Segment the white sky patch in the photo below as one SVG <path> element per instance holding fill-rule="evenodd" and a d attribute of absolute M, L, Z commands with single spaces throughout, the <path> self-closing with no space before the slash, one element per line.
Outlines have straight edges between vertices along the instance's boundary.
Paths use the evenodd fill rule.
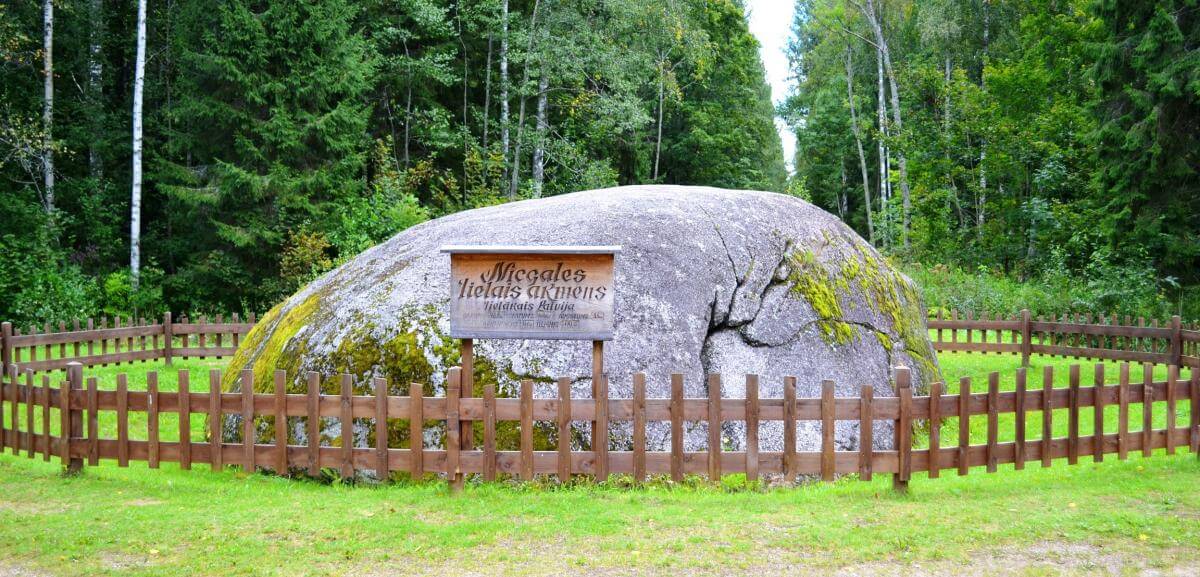
<path fill-rule="evenodd" d="M 788 63 L 785 50 L 794 12 L 794 0 L 746 0 L 749 17 L 749 29 L 756 37 L 760 43 L 760 55 L 765 68 L 767 81 L 771 88 L 773 102 L 778 105 L 788 94 Z M 785 160 L 789 173 L 793 170 L 793 161 L 795 150 L 795 135 L 776 117 L 776 126 L 782 141 Z"/>

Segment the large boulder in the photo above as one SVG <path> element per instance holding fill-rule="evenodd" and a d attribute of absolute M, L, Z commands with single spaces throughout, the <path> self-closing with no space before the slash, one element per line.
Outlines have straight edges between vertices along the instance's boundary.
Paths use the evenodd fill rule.
<path fill-rule="evenodd" d="M 632 186 L 589 191 L 466 211 L 414 226 L 319 278 L 267 313 L 241 344 L 227 372 L 226 386 L 235 390 L 234 371 L 251 367 L 262 390 L 269 390 L 272 370 L 287 370 L 291 392 L 302 392 L 304 372 L 353 374 L 357 394 L 370 394 L 370 377 L 387 377 L 393 394 L 406 394 L 410 382 L 428 383 L 426 390 L 440 395 L 447 369 L 459 363 L 458 344 L 447 336 L 449 257 L 438 250 L 444 245 L 621 245 L 616 261 L 615 337 L 605 348 L 611 397 L 632 397 L 631 374 L 645 371 L 649 397 L 669 397 L 669 374 L 684 373 L 686 396 L 706 396 L 704 374 L 724 373 L 724 397 L 742 398 L 745 373 L 757 373 L 762 398 L 781 398 L 784 376 L 796 376 L 798 397 L 819 397 L 822 379 L 834 380 L 838 396 L 856 396 L 861 384 L 874 384 L 877 397 L 891 394 L 891 366 L 910 366 L 918 389 L 939 378 L 921 304 L 913 284 L 839 219 L 797 198 L 774 193 L 671 186 Z M 535 379 L 537 396 L 555 397 L 553 377 L 571 376 L 575 398 L 590 397 L 590 343 L 577 341 L 484 340 L 476 344 L 477 383 L 492 380 L 502 395 L 511 396 L 521 378 Z M 782 426 L 764 422 L 760 444 L 765 451 L 782 449 Z M 802 451 L 819 447 L 818 423 L 801 423 L 798 442 Z M 857 447 L 857 426 L 840 422 L 836 441 L 843 450 Z M 652 422 L 648 442 L 658 451 L 669 447 L 669 428 Z M 705 446 L 705 424 L 690 429 L 685 444 L 691 449 Z M 729 423 L 728 437 L 735 446 L 741 443 L 740 423 Z M 891 441 L 883 422 L 874 439 L 881 449 Z M 614 426 L 614 443 L 628 442 L 627 428 Z M 356 443 L 366 444 L 369 427 L 362 427 Z M 337 392 L 337 385 L 330 379 L 325 392 Z M 407 434 L 399 428 L 391 433 L 399 440 Z"/>

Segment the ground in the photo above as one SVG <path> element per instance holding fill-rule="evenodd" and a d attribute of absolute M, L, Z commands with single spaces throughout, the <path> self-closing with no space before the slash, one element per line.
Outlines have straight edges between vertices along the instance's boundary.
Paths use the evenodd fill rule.
<path fill-rule="evenodd" d="M 1048 470 L 1033 462 L 1023 472 L 1002 465 L 998 474 L 975 469 L 965 478 L 948 471 L 938 480 L 915 475 L 909 496 L 894 495 L 885 474 L 870 483 L 847 477 L 831 485 L 812 484 L 793 489 L 755 490 L 658 483 L 643 489 L 581 485 L 564 490 L 542 485 L 469 485 L 463 495 L 450 496 L 441 483 L 389 487 L 327 485 L 260 475 L 211 472 L 199 464 L 192 472 L 168 465 L 149 471 L 143 462 L 122 470 L 113 464 L 89 467 L 80 478 L 61 478 L 57 461 L 0 456 L 0 576 L 42 577 L 55 575 L 1200 575 L 1200 463 L 1194 454 L 1131 456 L 1126 462 L 1111 455 L 1102 463 L 1057 461 Z M 1002 371 L 1006 389 L 1019 358 L 997 355 L 941 355 L 945 377 L 972 376 L 981 391 L 987 371 Z M 182 366 L 192 371 L 193 389 L 219 361 L 186 361 L 169 370 L 152 364 L 88 370 L 110 386 L 117 371 L 131 372 L 131 389 L 143 386 L 141 376 L 150 367 L 172 372 Z M 1064 385 L 1070 359 L 1033 359 L 1040 380 L 1040 363 L 1053 363 Z M 984 419 L 973 419 L 972 437 L 983 442 Z M 956 439 L 952 421 L 944 428 L 943 438 Z M 174 375 L 162 375 L 165 390 L 173 389 Z M 1012 420 L 1000 422 L 1011 438 Z M 144 423 L 131 422 L 131 431 L 144 430 Z M 1034 439 L 1040 419 L 1030 418 Z"/>

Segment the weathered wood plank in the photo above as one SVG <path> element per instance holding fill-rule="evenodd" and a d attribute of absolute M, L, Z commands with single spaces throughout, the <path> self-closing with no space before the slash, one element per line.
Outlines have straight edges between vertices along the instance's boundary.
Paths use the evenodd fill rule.
<path fill-rule="evenodd" d="M 820 465 L 822 481 L 831 483 L 834 479 L 834 452 L 835 418 L 833 401 L 834 397 L 834 382 L 830 380 L 822 380 L 821 397 L 822 401 L 821 408 L 821 460 Z"/>
<path fill-rule="evenodd" d="M 759 380 L 757 374 L 747 374 L 745 380 L 746 418 L 745 423 L 746 445 L 746 463 L 745 467 L 747 480 L 752 483 L 757 481 L 759 476 Z"/>
<path fill-rule="evenodd" d="M 557 435 L 558 467 L 557 471 L 559 483 L 565 483 L 569 482 L 572 469 L 571 446 L 571 396 L 570 379 L 566 377 L 560 377 L 557 382 L 558 388 Z"/>
<path fill-rule="evenodd" d="M 633 409 L 633 430 L 632 434 L 633 450 L 633 475 L 636 482 L 641 483 L 646 480 L 646 406 L 645 373 L 639 372 L 633 375 L 633 394 L 634 398 Z"/>

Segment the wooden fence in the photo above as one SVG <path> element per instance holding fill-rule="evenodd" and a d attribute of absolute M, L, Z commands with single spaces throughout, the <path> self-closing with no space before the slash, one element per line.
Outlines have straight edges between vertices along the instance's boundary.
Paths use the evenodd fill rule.
<path fill-rule="evenodd" d="M 1110 315 L 1094 318 L 1092 314 L 1065 314 L 1053 318 L 1033 317 L 1026 311 L 1008 317 L 938 312 L 928 320 L 932 343 L 938 352 L 1018 353 L 1026 366 L 1032 354 L 1200 367 L 1200 326 L 1183 324 L 1178 316 L 1160 326 L 1159 321 Z M 205 316 L 192 323 L 185 317 L 174 323 L 168 312 L 158 324 L 115 318 L 110 328 L 107 319 L 74 321 L 69 330 L 66 322 L 27 328 L 23 331 L 6 322 L 0 326 L 0 374 L 6 374 L 15 363 L 23 370 L 45 371 L 64 370 L 71 361 L 93 366 L 163 359 L 169 364 L 173 358 L 206 358 L 232 356 L 241 338 L 255 325 L 254 313 L 243 323 L 235 312 L 228 323 L 219 314 L 211 324 Z"/>
<path fill-rule="evenodd" d="M 1093 320 L 1093 314 L 1064 314 L 1056 318 L 1032 317 L 1027 310 L 1007 318 L 984 315 L 977 319 L 970 311 L 961 317 L 957 310 L 946 314 L 940 311 L 928 320 L 932 343 L 938 352 L 952 352 L 1007 353 L 1022 356 L 1022 365 L 1027 365 L 1032 354 L 1181 366 L 1200 367 L 1200 328 L 1194 325 L 1184 326 L 1179 316 L 1173 317 L 1162 327 L 1156 318 L 1148 326 L 1144 318 L 1133 319 L 1127 316 L 1123 321 L 1116 315 L 1102 316 Z"/>
<path fill-rule="evenodd" d="M 178 372 L 178 392 L 159 392 L 157 375 L 149 372 L 146 391 L 128 391 L 126 376 L 118 375 L 115 390 L 99 390 L 95 378 L 84 380 L 82 364 L 71 362 L 64 382 L 55 388 L 46 373 L 37 385 L 34 372 L 11 369 L 1 387 L 0 446 L 29 455 L 58 456 L 69 472 L 110 458 L 125 467 L 131 461 L 145 461 L 154 469 L 162 462 L 177 462 L 185 469 L 202 462 L 216 469 L 237 465 L 248 471 L 268 469 L 280 474 L 319 474 L 323 468 L 348 479 L 363 471 L 404 472 L 419 480 L 429 474 L 442 475 L 457 489 L 468 474 L 490 481 L 502 475 L 525 479 L 553 473 L 561 481 L 580 474 L 604 480 L 614 473 L 629 474 L 638 482 L 655 475 L 706 474 L 713 481 L 728 473 L 743 473 L 752 481 L 766 474 L 818 476 L 827 482 L 847 473 L 868 480 L 876 473 L 892 474 L 894 488 L 905 490 L 913 472 L 955 470 L 961 475 L 980 465 L 993 473 L 1001 463 L 1014 463 L 1018 470 L 1031 460 L 1048 467 L 1054 458 L 1076 463 L 1081 456 L 1148 454 L 1155 448 L 1200 450 L 1200 370 L 1193 368 L 1187 381 L 1173 365 L 1165 381 L 1154 381 L 1152 364 L 1143 365 L 1141 382 L 1131 382 L 1129 364 L 1122 365 L 1116 385 L 1107 383 L 1103 363 L 1095 367 L 1093 386 L 1082 386 L 1078 365 L 1070 368 L 1068 388 L 1054 388 L 1051 366 L 1044 369 L 1041 387 L 1029 388 L 1025 368 L 1015 372 L 1015 391 L 1000 392 L 1000 374 L 990 374 L 985 392 L 975 392 L 969 378 L 960 381 L 957 395 L 934 382 L 928 396 L 913 396 L 908 368 L 894 369 L 895 397 L 875 396 L 872 384 L 863 385 L 855 398 L 835 398 L 833 381 L 824 381 L 820 398 L 796 398 L 794 377 L 783 380 L 783 399 L 760 399 L 758 376 L 745 375 L 742 398 L 729 398 L 720 374 L 708 376 L 707 398 L 684 398 L 684 376 L 670 375 L 670 398 L 646 398 L 646 375 L 632 376 L 633 399 L 609 399 L 607 378 L 598 379 L 594 398 L 572 399 L 569 378 L 557 380 L 557 398 L 533 398 L 533 382 L 522 381 L 518 398 L 500 398 L 492 386 L 485 386 L 481 397 L 465 396 L 464 374 L 458 367 L 448 371 L 444 397 L 426 397 L 424 385 L 413 384 L 408 396 L 389 396 L 386 380 L 374 379 L 374 396 L 354 395 L 351 375 L 336 377 L 341 394 L 322 394 L 320 375 L 308 373 L 306 394 L 287 393 L 287 374 L 276 372 L 268 394 L 254 393 L 252 371 L 239 373 L 240 392 L 222 392 L 220 371 L 210 372 L 208 392 L 191 392 L 187 371 Z M 760 424 L 766 421 L 781 421 L 784 434 L 782 452 L 759 451 Z M 837 421 L 857 421 L 860 431 L 857 451 L 838 451 L 833 438 Z M 819 451 L 799 451 L 796 435 L 798 421 L 817 421 L 821 432 Z M 670 422 L 670 451 L 647 451 L 647 422 Z M 707 423 L 707 450 L 684 451 L 684 425 L 695 422 Z M 723 450 L 722 422 L 744 421 L 743 451 Z M 633 435 L 630 450 L 614 450 L 609 431 L 616 422 L 627 422 Z M 880 420 L 893 422 L 892 450 L 874 450 L 875 426 Z M 535 422 L 554 428 L 553 450 L 534 450 Z M 160 415 L 177 413 L 178 441 L 160 440 Z M 515 422 L 520 442 L 498 447 L 497 428 L 502 422 Z M 592 436 L 587 447 L 572 446 L 572 425 L 590 421 Z M 970 445 L 970 419 L 987 419 L 986 445 Z M 999 414 L 1014 414 L 1013 442 L 999 442 Z M 1068 437 L 1053 438 L 1054 410 L 1067 409 Z M 146 414 L 145 440 L 131 439 L 130 413 Z M 115 413 L 116 438 L 100 438 L 100 414 Z M 942 423 L 958 419 L 958 444 L 941 442 Z M 409 432 L 407 446 L 390 446 L 389 423 Z M 928 422 L 928 448 L 919 448 L 914 440 L 914 422 Z M 1026 423 L 1032 413 L 1040 413 L 1042 436 L 1026 439 Z M 1107 406 L 1120 407 L 1117 430 L 1107 430 L 1102 414 Z M 322 421 L 342 424 L 338 437 L 321 443 Z M 1089 407 L 1096 417 L 1091 435 L 1081 434 L 1080 417 Z M 1153 429 L 1154 406 L 1165 405 L 1165 428 Z M 1190 402 L 1189 425 L 1176 422 L 1179 402 Z M 355 446 L 354 423 L 368 431 L 366 446 Z M 192 417 L 205 424 L 203 439 L 193 440 Z M 1129 430 L 1134 406 L 1140 405 L 1141 429 Z"/>
<path fill-rule="evenodd" d="M 57 328 L 46 322 L 41 330 L 32 325 L 23 331 L 8 322 L 0 323 L 0 363 L 5 375 L 15 363 L 23 370 L 44 371 L 65 370 L 70 362 L 78 362 L 86 366 L 117 364 L 162 359 L 169 365 L 174 358 L 219 358 L 232 355 L 244 335 L 254 326 L 255 316 L 252 312 L 244 323 L 235 312 L 228 323 L 219 314 L 211 324 L 205 316 L 191 323 L 186 316 L 174 323 L 168 311 L 158 324 L 149 323 L 144 319 L 114 318 L 112 327 L 108 327 L 108 318 L 101 318 L 97 324 L 91 317 L 82 323 L 76 318 L 69 329 L 66 322 L 59 322 Z"/>

